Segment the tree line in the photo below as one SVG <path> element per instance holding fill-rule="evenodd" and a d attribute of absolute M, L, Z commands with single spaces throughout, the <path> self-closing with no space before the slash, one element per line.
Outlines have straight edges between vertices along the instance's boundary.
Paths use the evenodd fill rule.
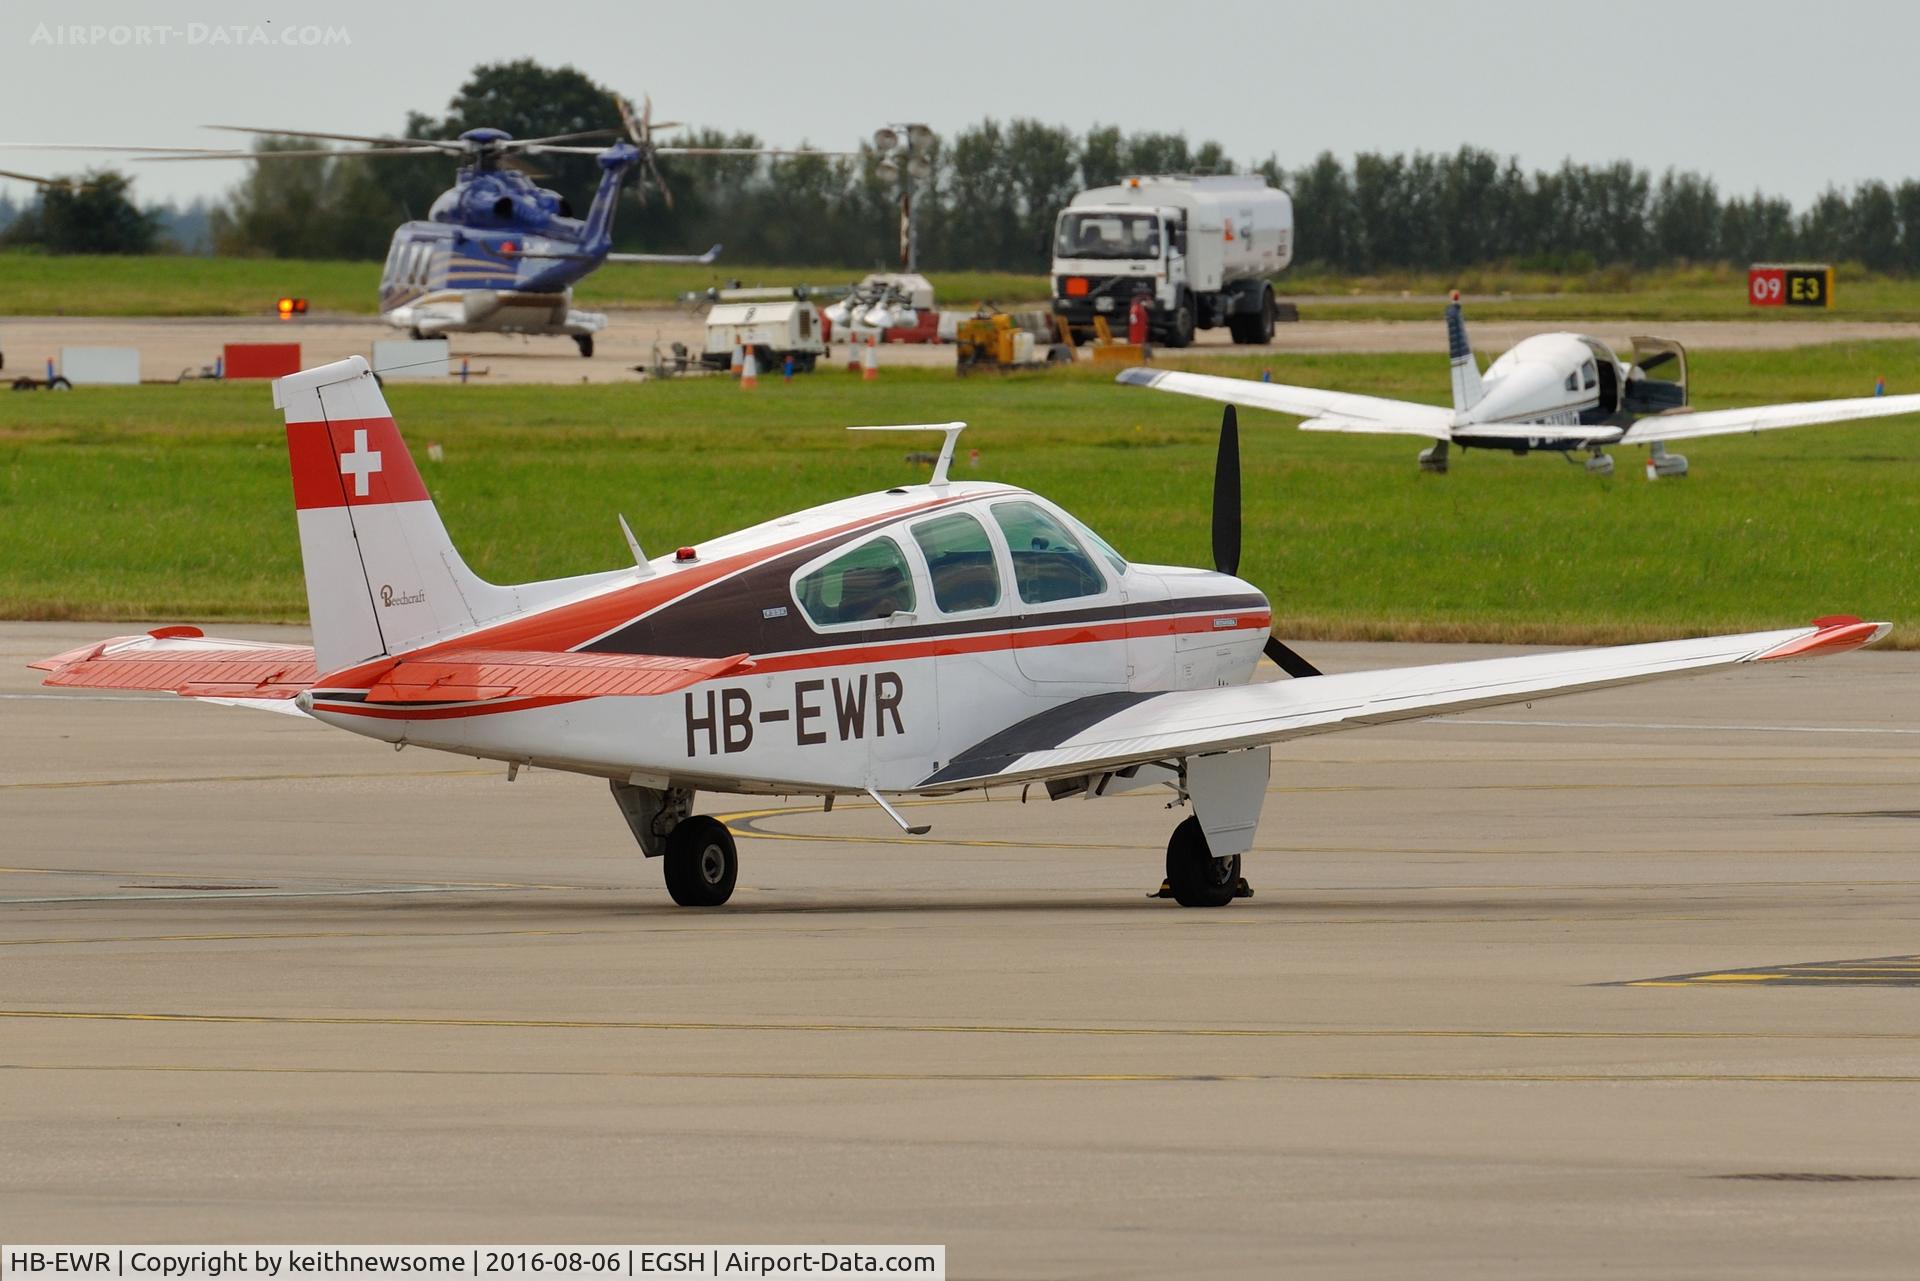
<path fill-rule="evenodd" d="M 1533 170 L 1474 146 L 1446 154 L 1362 152 L 1347 161 L 1328 153 L 1290 170 L 1271 157 L 1240 169 L 1217 142 L 1098 125 L 1082 133 L 1031 119 L 985 120 L 934 141 L 914 196 L 921 265 L 930 269 L 1045 271 L 1054 217 L 1075 192 L 1135 173 L 1257 173 L 1292 192 L 1299 266 L 1343 273 L 1458 269 L 1502 264 L 1549 270 L 1799 258 L 1856 262 L 1877 272 L 1920 273 L 1920 181 L 1863 183 L 1847 193 L 1830 188 L 1804 210 L 1768 194 L 1724 195 L 1709 176 L 1671 169 L 1658 177 L 1628 161 Z M 900 185 L 880 177 L 880 155 L 864 141 L 855 154 L 768 159 L 663 157 L 659 164 L 674 201 L 629 183 L 614 225 L 617 248 L 668 252 L 724 243 L 727 261 L 776 265 L 885 265 L 898 254 Z M 185 225 L 217 253 L 295 258 L 382 259 L 397 223 L 422 216 L 454 177 L 443 157 L 341 157 L 256 162 L 220 204 Z M 410 112 L 401 135 L 442 139 L 484 124 L 533 138 L 607 127 L 613 115 L 609 90 L 578 71 L 521 61 L 479 66 L 439 117 Z M 64 250 L 113 244 L 130 253 L 154 248 L 178 211 L 133 209 L 123 183 L 96 188 L 82 200 L 53 188 L 15 214 L 0 241 Z M 537 178 L 585 211 L 598 176 L 591 157 L 538 155 L 524 161 Z M 696 127 L 661 136 L 660 142 L 697 146 L 759 146 L 760 136 Z M 263 137 L 262 151 L 298 149 L 311 142 Z"/>

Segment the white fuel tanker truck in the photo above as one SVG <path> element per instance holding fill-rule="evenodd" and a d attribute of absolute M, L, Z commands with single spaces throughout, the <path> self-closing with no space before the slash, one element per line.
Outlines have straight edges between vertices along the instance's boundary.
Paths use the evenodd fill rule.
<path fill-rule="evenodd" d="M 1174 348 L 1189 345 L 1196 329 L 1228 325 L 1236 343 L 1265 343 L 1271 339 L 1277 310 L 1270 279 L 1290 265 L 1293 255 L 1293 223 L 1290 196 L 1256 176 L 1132 176 L 1115 185 L 1078 193 L 1057 218 L 1052 265 L 1053 309 L 1082 338 L 1101 314 L 1122 334 L 1135 296 L 1147 298 L 1153 340 Z"/>

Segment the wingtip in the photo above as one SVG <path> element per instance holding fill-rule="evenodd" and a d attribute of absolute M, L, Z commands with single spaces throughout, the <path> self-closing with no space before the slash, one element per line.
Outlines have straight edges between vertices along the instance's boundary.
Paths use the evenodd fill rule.
<path fill-rule="evenodd" d="M 1891 631 L 1891 623 L 1882 621 L 1868 622 L 1851 615 L 1823 616 L 1812 621 L 1813 631 L 1781 644 L 1756 656 L 1756 661 L 1777 661 L 1819 657 L 1858 649 L 1877 643 Z"/>
<path fill-rule="evenodd" d="M 1163 375 L 1163 371 L 1136 366 L 1122 370 L 1116 376 L 1116 383 L 1152 387 Z"/>

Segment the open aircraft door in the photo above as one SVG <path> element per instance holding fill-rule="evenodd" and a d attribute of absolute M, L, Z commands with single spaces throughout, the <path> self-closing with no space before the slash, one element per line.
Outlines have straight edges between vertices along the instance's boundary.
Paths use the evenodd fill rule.
<path fill-rule="evenodd" d="M 1688 404 L 1686 354 L 1683 346 L 1676 341 L 1646 336 L 1636 336 L 1631 339 L 1634 352 L 1634 362 L 1628 374 L 1628 383 L 1621 409 L 1636 416 L 1655 414 L 1683 408 Z"/>

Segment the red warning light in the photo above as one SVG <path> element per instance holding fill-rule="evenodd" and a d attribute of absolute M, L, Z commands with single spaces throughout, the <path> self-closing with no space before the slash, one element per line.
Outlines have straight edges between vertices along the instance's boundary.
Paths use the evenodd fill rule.
<path fill-rule="evenodd" d="M 277 313 L 281 319 L 289 319 L 294 316 L 306 314 L 308 310 L 308 302 L 306 298 L 282 297 L 277 300 Z"/>
<path fill-rule="evenodd" d="M 675 554 L 675 562 L 692 562 L 698 558 L 694 547 L 680 547 Z"/>
<path fill-rule="evenodd" d="M 515 242 L 508 240 L 500 243 L 499 248 L 499 252 L 503 255 L 509 256 L 518 252 L 518 247 Z"/>

